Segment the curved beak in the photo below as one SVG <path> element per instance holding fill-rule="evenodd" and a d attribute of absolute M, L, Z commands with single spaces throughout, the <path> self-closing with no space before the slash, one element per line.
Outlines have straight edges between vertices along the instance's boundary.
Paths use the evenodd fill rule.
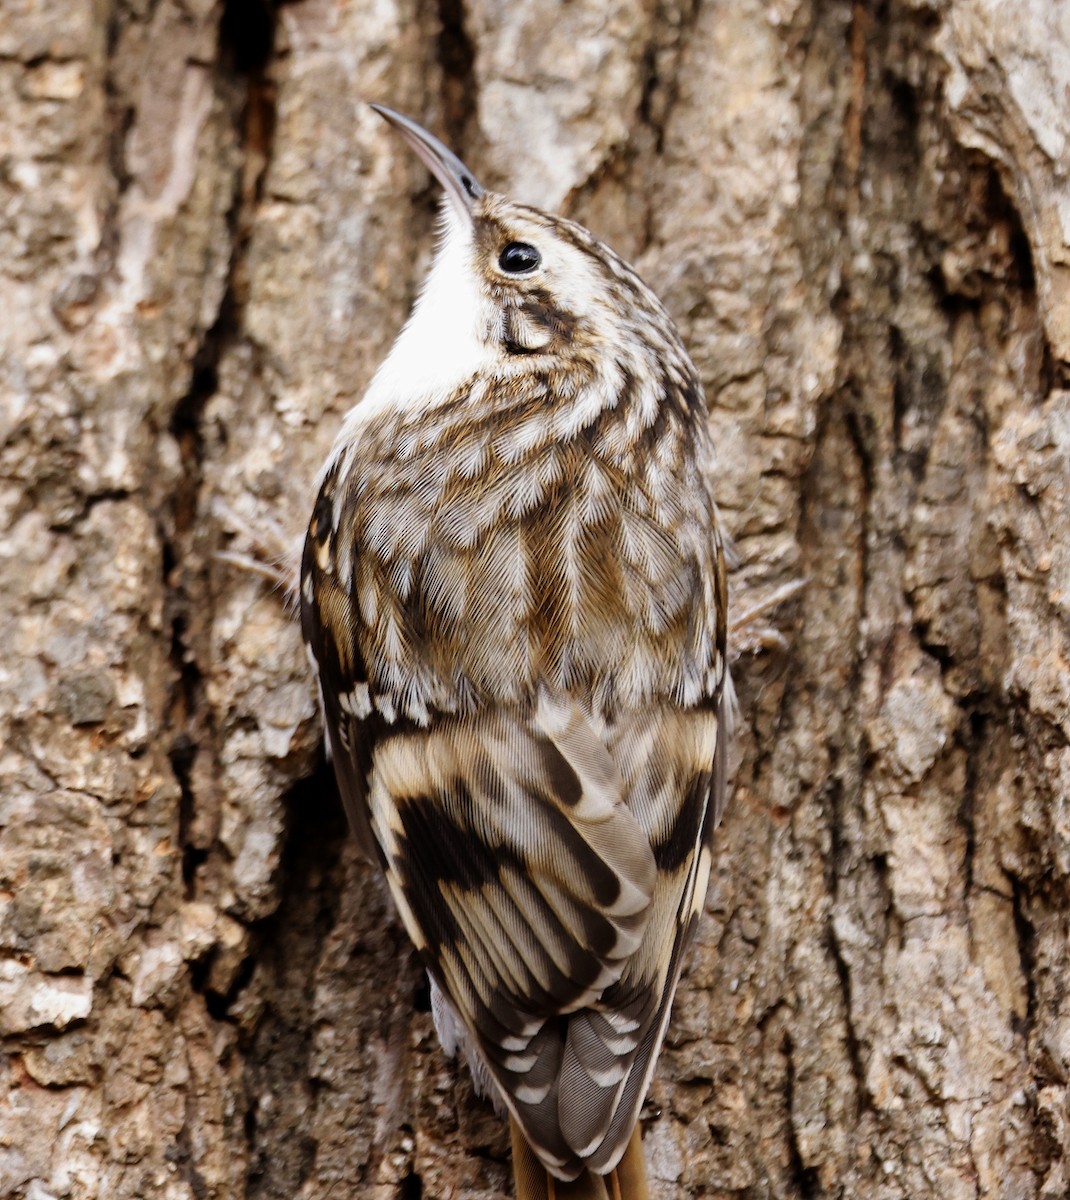
<path fill-rule="evenodd" d="M 471 221 L 473 204 L 484 194 L 484 190 L 464 163 L 441 142 L 415 122 L 385 106 L 373 103 L 369 106 L 391 124 L 444 188 L 447 196 L 460 215 Z"/>

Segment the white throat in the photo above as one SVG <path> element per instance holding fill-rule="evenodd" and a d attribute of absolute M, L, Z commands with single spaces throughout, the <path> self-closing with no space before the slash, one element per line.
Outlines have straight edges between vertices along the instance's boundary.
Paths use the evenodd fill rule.
<path fill-rule="evenodd" d="M 348 412 L 331 456 L 331 461 L 358 436 L 368 421 L 385 412 L 425 411 L 447 400 L 459 387 L 489 365 L 492 353 L 480 331 L 488 319 L 472 266 L 472 232 L 469 223 L 447 202 L 442 208 L 440 240 L 430 270 L 411 313 L 388 354 L 375 373 L 361 401 Z"/>

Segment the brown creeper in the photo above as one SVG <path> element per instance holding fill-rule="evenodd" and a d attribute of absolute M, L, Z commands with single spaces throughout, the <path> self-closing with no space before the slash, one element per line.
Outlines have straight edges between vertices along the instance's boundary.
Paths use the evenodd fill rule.
<path fill-rule="evenodd" d="M 726 588 L 723 541 L 708 482 L 710 449 L 703 389 L 670 317 L 633 270 L 582 227 L 484 190 L 460 160 L 417 124 L 376 105 L 445 188 L 440 245 L 414 311 L 358 405 L 349 413 L 321 477 L 302 561 L 301 624 L 318 673 L 330 748 L 349 819 L 365 851 L 378 862 L 431 979 L 436 1022 L 446 1049 L 464 1048 L 477 1082 L 510 1113 L 518 1197 L 647 1197 L 637 1119 L 664 1034 L 685 947 L 704 900 L 712 834 L 723 808 L 731 688 L 726 665 Z"/>

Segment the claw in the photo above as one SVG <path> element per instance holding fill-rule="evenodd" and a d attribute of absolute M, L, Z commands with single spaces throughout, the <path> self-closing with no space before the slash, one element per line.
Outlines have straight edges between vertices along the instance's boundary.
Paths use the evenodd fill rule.
<path fill-rule="evenodd" d="M 758 621 L 763 615 L 776 609 L 799 594 L 809 582 L 804 576 L 779 586 L 731 620 L 729 631 L 729 644 L 734 662 L 745 655 L 755 656 L 766 652 L 783 653 L 788 649 L 788 640 L 780 630 L 770 624 Z"/>
<path fill-rule="evenodd" d="M 268 519 L 262 529 L 253 526 L 224 501 L 216 497 L 212 504 L 212 513 L 228 533 L 234 534 L 250 544 L 253 553 L 227 550 L 218 551 L 212 556 L 218 561 L 224 562 L 269 580 L 276 589 L 283 592 L 288 604 L 295 604 L 298 592 L 300 541 L 295 544 L 278 524 Z"/>

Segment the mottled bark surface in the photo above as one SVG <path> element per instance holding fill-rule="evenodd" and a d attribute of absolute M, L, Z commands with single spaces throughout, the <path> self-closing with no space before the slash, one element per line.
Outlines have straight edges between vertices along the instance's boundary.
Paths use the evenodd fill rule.
<path fill-rule="evenodd" d="M 424 986 L 375 877 L 357 858 L 337 808 L 298 632 L 269 583 L 215 556 L 251 549 L 248 530 L 301 535 L 319 462 L 402 320 L 431 249 L 434 195 L 425 173 L 362 101 L 381 99 L 445 134 L 490 186 L 581 219 L 637 263 L 679 321 L 707 384 L 720 456 L 717 493 L 740 552 L 736 608 L 801 575 L 809 587 L 775 617 L 788 649 L 740 660 L 741 762 L 703 923 L 644 1120 L 656 1197 L 1058 1200 L 1070 1184 L 1070 268 L 1070 11 L 1052 0 L 694 0 L 690 3 L 298 0 L 4 0 L 0 19 L 0 1197 L 62 1200 L 492 1197 L 508 1192 L 505 1132 L 435 1045 Z"/>

